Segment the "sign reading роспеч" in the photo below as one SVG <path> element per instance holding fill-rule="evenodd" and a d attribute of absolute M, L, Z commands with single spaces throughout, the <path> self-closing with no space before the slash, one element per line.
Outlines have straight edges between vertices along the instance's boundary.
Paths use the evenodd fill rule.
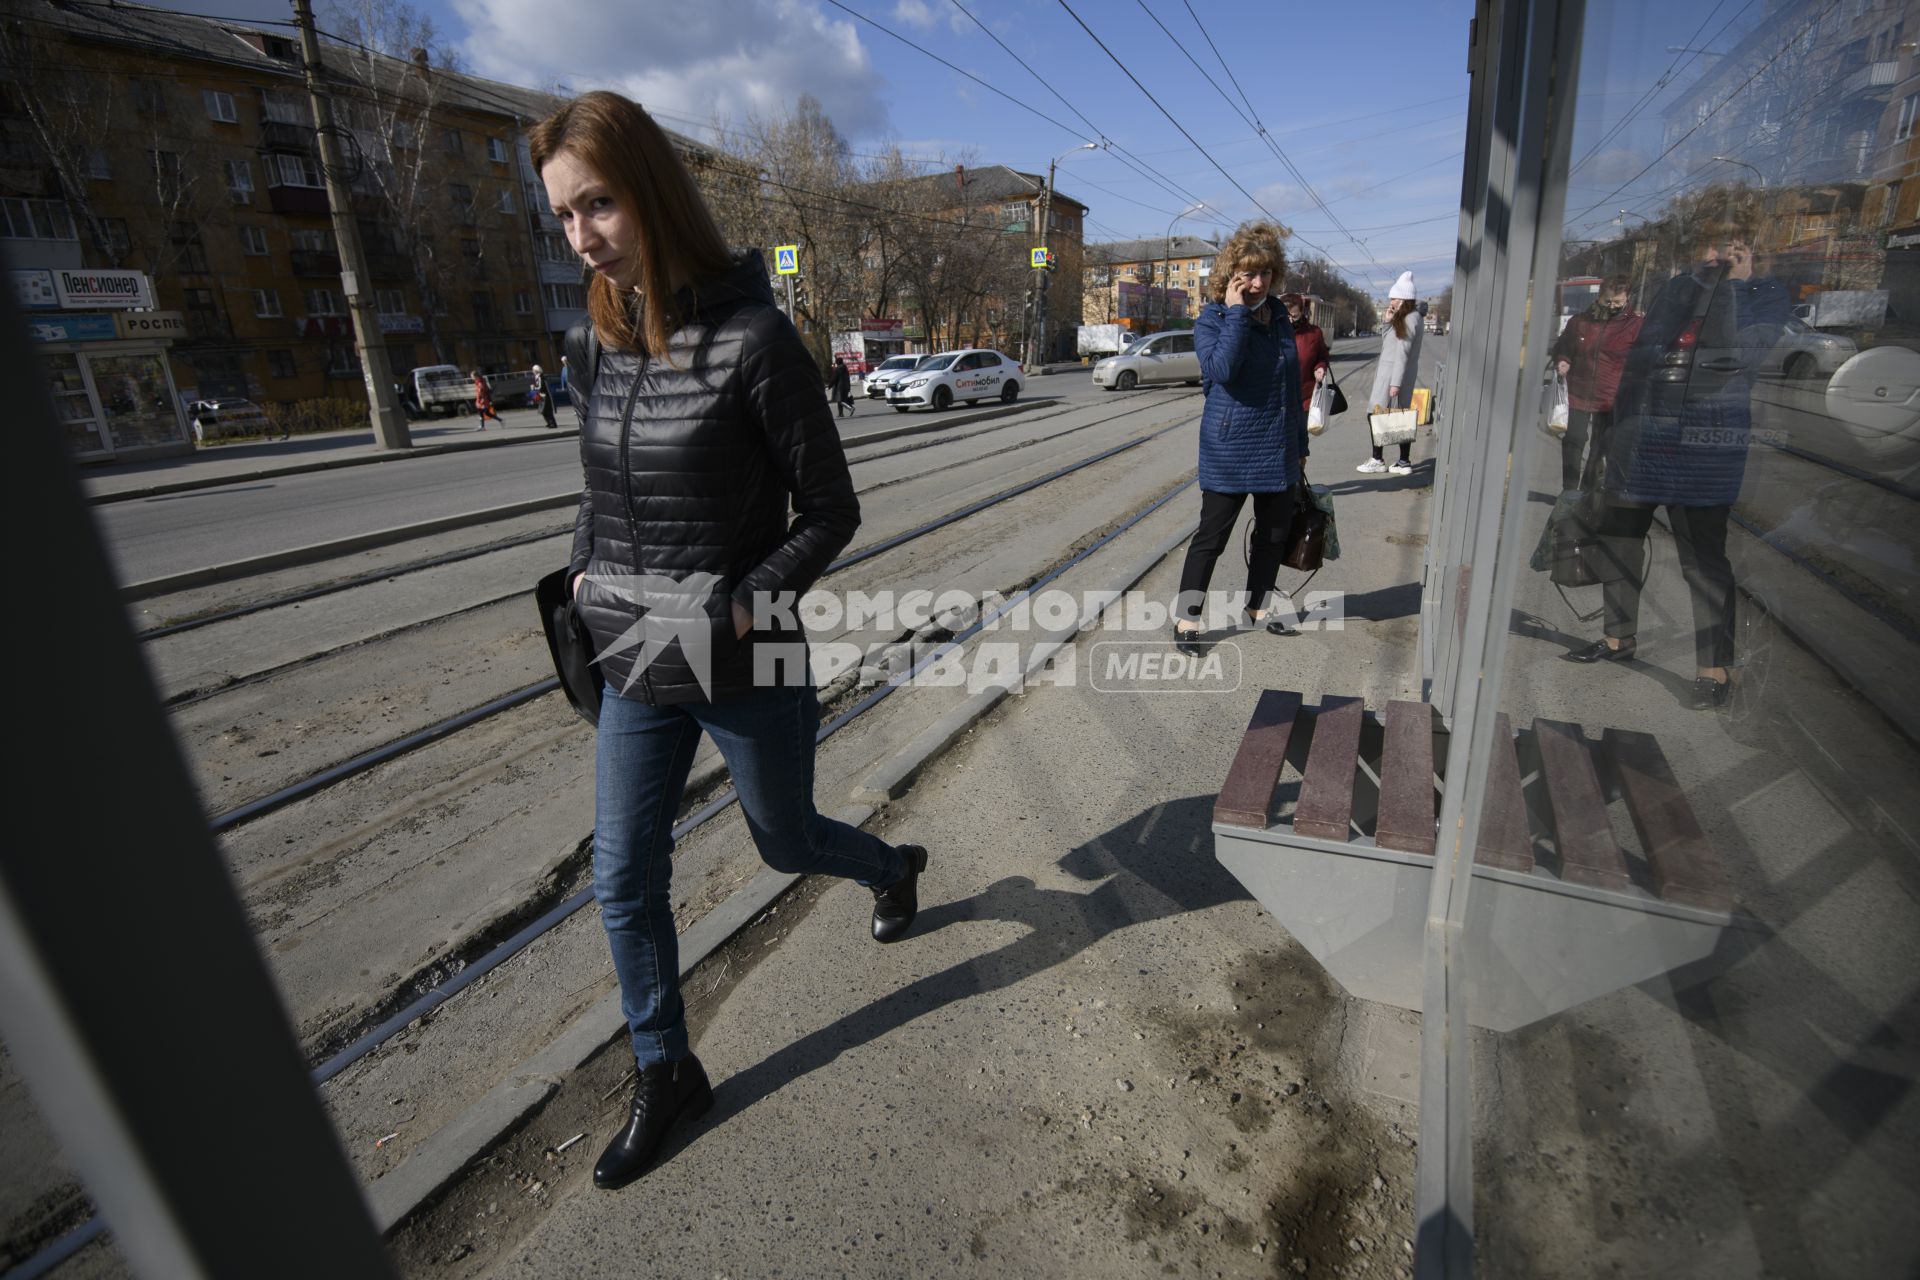
<path fill-rule="evenodd" d="M 138 271 L 54 268 L 53 273 L 56 296 L 63 308 L 107 308 L 150 308 L 154 306 L 150 282 L 145 273 Z"/>

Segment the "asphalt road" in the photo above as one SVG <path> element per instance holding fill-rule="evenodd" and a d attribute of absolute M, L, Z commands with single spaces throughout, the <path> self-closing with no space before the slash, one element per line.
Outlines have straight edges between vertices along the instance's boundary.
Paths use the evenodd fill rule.
<path fill-rule="evenodd" d="M 468 452 L 398 465 L 372 465 L 246 482 L 94 508 L 114 556 L 122 581 L 132 582 L 285 549 L 566 492 L 580 485 L 578 455 L 571 437 L 554 442 Z M 855 435 L 903 424 L 908 420 L 881 402 L 858 401 L 854 413 L 839 420 L 844 435 Z M 1088 373 L 1076 372 L 1039 379 L 1033 395 L 1077 399 L 1105 394 L 1092 386 Z"/>

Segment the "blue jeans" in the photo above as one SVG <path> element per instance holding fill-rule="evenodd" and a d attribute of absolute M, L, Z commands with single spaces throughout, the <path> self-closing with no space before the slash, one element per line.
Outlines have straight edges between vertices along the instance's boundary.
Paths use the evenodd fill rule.
<path fill-rule="evenodd" d="M 810 685 L 759 689 L 712 703 L 654 707 L 606 689 L 599 720 L 593 869 L 594 887 L 622 991 L 622 1004 L 639 1068 L 685 1057 L 689 1052 L 679 980 L 677 939 L 669 899 L 674 820 L 702 730 L 711 735 L 727 765 L 755 844 L 767 865 L 782 872 L 841 876 L 866 885 L 889 885 L 907 874 L 905 855 L 872 834 L 819 814 L 813 800 L 815 741 L 820 718 L 815 690 Z"/>

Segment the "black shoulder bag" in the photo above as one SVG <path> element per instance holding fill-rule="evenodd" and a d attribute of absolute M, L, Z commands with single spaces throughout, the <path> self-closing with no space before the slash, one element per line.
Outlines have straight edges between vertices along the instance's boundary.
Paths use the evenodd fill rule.
<path fill-rule="evenodd" d="M 542 577 L 536 584 L 536 604 L 558 681 L 573 709 L 591 724 L 597 725 L 604 685 L 590 634 L 575 605 L 568 565 Z M 602 348 L 590 320 L 569 331 L 564 344 L 570 371 L 568 381 L 569 396 L 583 433 Z"/>

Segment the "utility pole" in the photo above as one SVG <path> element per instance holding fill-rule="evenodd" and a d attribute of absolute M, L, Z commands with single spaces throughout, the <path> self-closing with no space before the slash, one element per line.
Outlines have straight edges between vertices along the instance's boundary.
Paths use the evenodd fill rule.
<path fill-rule="evenodd" d="M 331 105 L 320 79 L 320 53 L 309 0 L 292 0 L 300 34 L 305 78 L 316 126 L 316 136 L 337 245 L 343 265 L 342 286 L 354 326 L 356 352 L 361 363 L 376 440 L 385 449 L 411 448 L 410 429 L 394 390 L 388 360 L 371 291 L 364 288 L 369 279 L 349 192 L 341 178 L 339 147 L 332 123 Z"/>
<path fill-rule="evenodd" d="M 1036 364 L 1044 361 L 1046 336 L 1046 305 L 1051 273 L 1042 267 L 1035 289 L 1035 320 L 1030 345 L 1033 349 L 1028 364 Z M 1040 214 L 1041 246 L 1051 253 L 1051 237 L 1050 210 L 1057 165 L 1057 157 L 1049 163 L 1047 182 L 1043 190 Z"/>

